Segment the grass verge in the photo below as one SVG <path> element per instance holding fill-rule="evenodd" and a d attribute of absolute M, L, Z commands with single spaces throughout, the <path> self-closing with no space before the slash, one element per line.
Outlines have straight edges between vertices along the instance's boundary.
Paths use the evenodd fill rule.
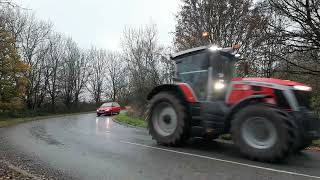
<path fill-rule="evenodd" d="M 318 140 L 314 140 L 313 142 L 313 146 L 320 147 L 320 139 Z"/>
<path fill-rule="evenodd" d="M 90 113 L 88 112 L 80 112 L 76 113 L 70 113 L 54 115 L 42 116 L 31 117 L 19 118 L 12 118 L 0 119 L 0 128 L 14 125 L 22 123 L 44 119 L 59 117 L 62 117 L 72 115 L 81 114 Z"/>
<path fill-rule="evenodd" d="M 145 119 L 133 117 L 128 116 L 126 113 L 120 113 L 119 115 L 115 116 L 115 119 L 120 122 L 123 123 L 128 124 L 133 126 L 142 127 L 146 128 L 147 126 L 146 122 L 143 120 Z"/>

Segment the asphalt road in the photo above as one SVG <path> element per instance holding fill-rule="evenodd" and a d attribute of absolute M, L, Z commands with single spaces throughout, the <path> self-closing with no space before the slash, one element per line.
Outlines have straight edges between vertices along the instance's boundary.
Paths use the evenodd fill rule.
<path fill-rule="evenodd" d="M 227 179 L 238 180 L 246 180 L 255 179 L 259 180 L 272 179 L 320 179 L 320 153 L 312 152 L 304 152 L 291 158 L 280 164 L 272 164 L 253 162 L 243 158 L 232 144 L 213 142 L 209 144 L 204 144 L 199 141 L 194 141 L 182 148 L 170 148 L 157 145 L 150 137 L 145 129 L 133 128 L 120 125 L 112 121 L 112 117 L 103 116 L 98 118 L 93 114 L 77 115 L 43 120 L 0 129 L 0 153 L 1 157 L 20 167 L 40 176 L 41 175 L 55 179 L 79 179 L 136 180 L 199 180 L 214 179 L 223 180 Z"/>

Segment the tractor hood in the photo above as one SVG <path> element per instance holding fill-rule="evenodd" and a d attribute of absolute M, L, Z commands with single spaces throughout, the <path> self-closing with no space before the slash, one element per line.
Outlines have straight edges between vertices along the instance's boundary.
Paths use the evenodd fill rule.
<path fill-rule="evenodd" d="M 305 84 L 293 81 L 288 80 L 284 80 L 273 78 L 233 78 L 232 81 L 238 81 L 253 82 L 262 83 L 275 84 L 285 86 L 306 86 Z"/>

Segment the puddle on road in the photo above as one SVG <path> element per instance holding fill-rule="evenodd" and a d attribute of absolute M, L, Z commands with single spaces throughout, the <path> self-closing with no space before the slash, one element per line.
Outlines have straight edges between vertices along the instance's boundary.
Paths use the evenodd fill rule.
<path fill-rule="evenodd" d="M 44 141 L 49 145 L 64 145 L 64 144 L 58 141 L 51 136 L 53 135 L 48 134 L 45 128 L 41 125 L 37 126 L 35 126 L 30 129 L 30 131 L 31 135 L 35 137 L 40 140 Z"/>

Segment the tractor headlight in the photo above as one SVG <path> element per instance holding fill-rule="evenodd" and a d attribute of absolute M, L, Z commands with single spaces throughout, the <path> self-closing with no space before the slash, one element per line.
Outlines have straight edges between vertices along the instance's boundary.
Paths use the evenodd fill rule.
<path fill-rule="evenodd" d="M 292 87 L 296 90 L 306 91 L 310 91 L 313 89 L 311 87 L 307 86 L 299 85 L 297 85 Z"/>
<path fill-rule="evenodd" d="M 224 81 L 222 80 L 217 80 L 219 81 L 215 82 L 214 87 L 214 89 L 219 90 L 223 89 L 225 86 Z"/>

